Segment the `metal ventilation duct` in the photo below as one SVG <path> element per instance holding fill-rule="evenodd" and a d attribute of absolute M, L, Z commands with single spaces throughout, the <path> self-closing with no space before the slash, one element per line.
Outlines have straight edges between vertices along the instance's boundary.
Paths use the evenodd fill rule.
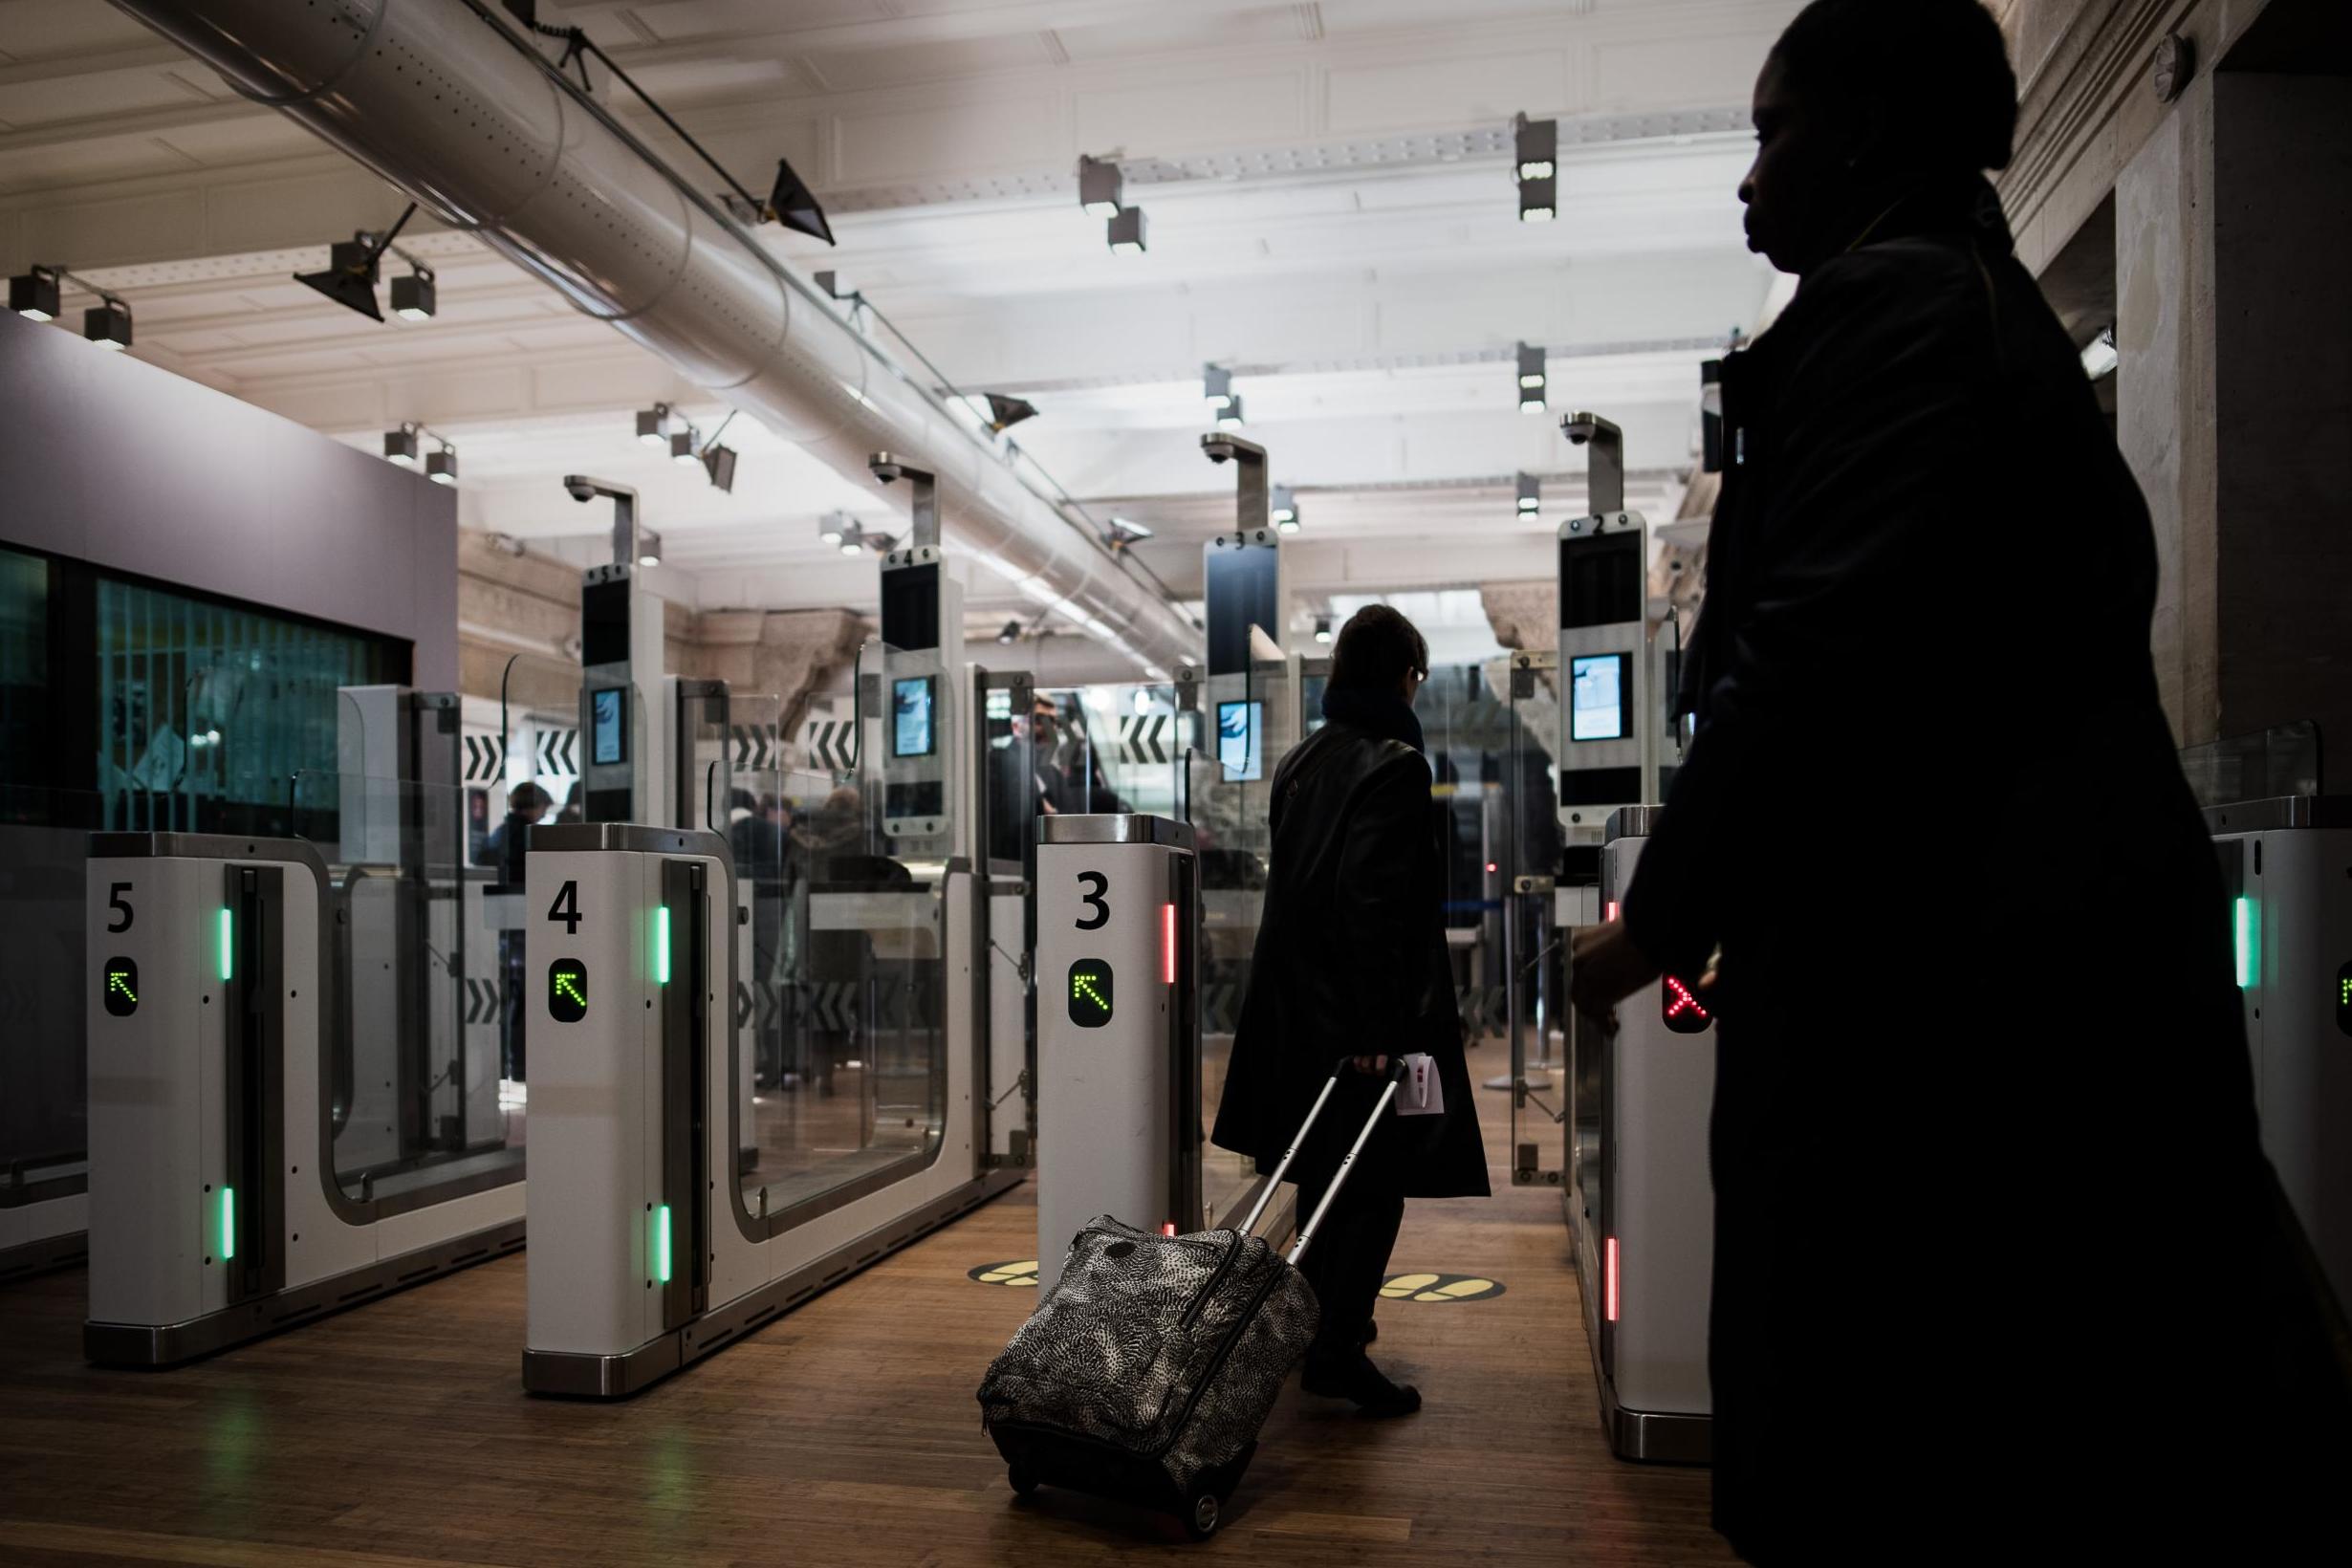
<path fill-rule="evenodd" d="M 462 0 L 118 0 L 119 7 L 211 65 L 250 99 L 278 109 L 557 289 L 577 308 L 646 346 L 693 383 L 743 409 L 843 473 L 863 476 L 868 454 L 885 449 L 937 473 L 941 512 L 956 543 L 1042 602 L 1056 603 L 1097 638 L 1148 668 L 1197 658 L 1198 633 L 1164 598 L 1143 586 L 876 347 L 852 330 L 711 204 L 680 184 L 609 118 L 571 95 L 496 23 Z"/>

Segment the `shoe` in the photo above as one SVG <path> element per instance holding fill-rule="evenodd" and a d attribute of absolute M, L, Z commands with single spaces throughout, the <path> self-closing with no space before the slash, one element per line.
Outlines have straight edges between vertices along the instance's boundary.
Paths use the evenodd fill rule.
<path fill-rule="evenodd" d="M 1367 1347 L 1378 1339 L 1379 1334 L 1377 1320 L 1368 1318 L 1360 1344 L 1363 1347 Z"/>
<path fill-rule="evenodd" d="M 1302 1387 L 1312 1395 L 1351 1400 L 1366 1415 L 1384 1417 L 1406 1416 L 1421 1409 L 1422 1400 L 1416 1387 L 1392 1383 L 1360 1349 L 1352 1359 L 1342 1360 L 1334 1364 L 1310 1361 L 1302 1374 Z"/>

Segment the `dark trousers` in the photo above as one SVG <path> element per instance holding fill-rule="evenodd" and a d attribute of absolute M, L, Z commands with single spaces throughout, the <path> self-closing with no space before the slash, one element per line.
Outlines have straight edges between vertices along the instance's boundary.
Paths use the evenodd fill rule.
<path fill-rule="evenodd" d="M 1318 1330 L 1308 1356 L 1315 1361 L 1345 1360 L 1361 1349 L 1378 1299 L 1405 1209 L 1400 1171 L 1374 1147 L 1359 1160 L 1298 1265 L 1322 1308 Z M 1300 1184 L 1298 1223 L 1303 1229 L 1329 1188 L 1330 1173 L 1311 1173 Z"/>

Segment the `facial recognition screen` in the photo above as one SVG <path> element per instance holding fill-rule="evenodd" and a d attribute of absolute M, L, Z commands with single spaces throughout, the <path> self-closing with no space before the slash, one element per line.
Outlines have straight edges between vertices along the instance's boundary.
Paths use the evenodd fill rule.
<path fill-rule="evenodd" d="M 935 749 L 934 712 L 935 678 L 928 676 L 900 678 L 893 682 L 892 734 L 892 754 L 897 757 L 928 756 Z"/>
<path fill-rule="evenodd" d="M 1262 751 L 1263 702 L 1236 700 L 1220 702 L 1217 708 L 1217 752 L 1226 781 L 1255 781 L 1262 777 L 1263 762 Z"/>
<path fill-rule="evenodd" d="M 1571 675 L 1572 699 L 1570 734 L 1572 741 L 1601 741 L 1625 739 L 1630 728 L 1630 693 L 1627 676 L 1628 655 L 1620 654 L 1573 657 Z"/>
<path fill-rule="evenodd" d="M 595 690 L 591 693 L 593 727 L 591 757 L 594 763 L 602 766 L 622 764 L 627 760 L 627 687 L 608 687 Z"/>

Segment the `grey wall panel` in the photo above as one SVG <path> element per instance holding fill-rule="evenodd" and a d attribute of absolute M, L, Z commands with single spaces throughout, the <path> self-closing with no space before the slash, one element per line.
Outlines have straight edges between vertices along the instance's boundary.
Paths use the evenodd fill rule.
<path fill-rule="evenodd" d="M 0 313 L 0 539 L 413 642 L 416 685 L 432 689 L 456 689 L 457 499 L 454 490 L 169 371 L 94 347 L 76 332 Z"/>

